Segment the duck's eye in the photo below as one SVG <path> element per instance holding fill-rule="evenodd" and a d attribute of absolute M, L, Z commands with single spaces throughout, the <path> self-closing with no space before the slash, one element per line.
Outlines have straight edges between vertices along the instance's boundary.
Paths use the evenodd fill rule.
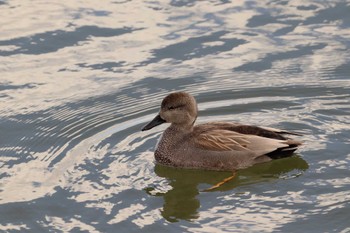
<path fill-rule="evenodd" d="M 183 108 L 185 105 L 175 105 L 177 106 L 172 106 L 168 107 L 168 110 L 172 110 L 179 109 Z"/>

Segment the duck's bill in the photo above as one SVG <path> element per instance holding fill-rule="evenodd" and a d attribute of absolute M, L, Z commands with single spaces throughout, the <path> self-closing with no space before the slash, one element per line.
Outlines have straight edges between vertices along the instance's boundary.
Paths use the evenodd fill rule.
<path fill-rule="evenodd" d="M 166 122 L 165 120 L 161 118 L 159 114 L 155 117 L 155 118 L 141 129 L 143 131 L 145 131 L 153 128 L 154 127 Z"/>

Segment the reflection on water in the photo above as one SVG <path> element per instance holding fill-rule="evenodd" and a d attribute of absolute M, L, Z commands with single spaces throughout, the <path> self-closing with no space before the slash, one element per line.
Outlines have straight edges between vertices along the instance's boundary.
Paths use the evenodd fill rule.
<path fill-rule="evenodd" d="M 164 193 L 162 190 L 157 191 L 157 187 L 150 187 L 145 190 L 151 195 L 164 197 L 164 203 L 163 208 L 161 211 L 163 217 L 171 222 L 176 222 L 180 219 L 188 220 L 190 221 L 198 218 L 200 214 L 198 210 L 200 207 L 200 202 L 197 196 L 205 189 L 201 190 L 199 189 L 204 187 L 203 184 L 207 184 L 214 185 L 232 175 L 230 172 L 222 172 L 195 170 L 189 170 L 179 169 L 162 166 L 157 164 L 155 167 L 155 172 L 158 176 L 166 178 L 168 181 L 171 189 Z M 240 186 L 258 183 L 270 182 L 281 178 L 284 179 L 298 177 L 301 173 L 309 167 L 305 160 L 298 156 L 294 156 L 289 158 L 274 161 L 270 163 L 261 164 L 238 172 L 233 180 L 214 190 L 226 192 Z"/>
<path fill-rule="evenodd" d="M 39 0 L 34 2 L 14 0 L 0 2 L 1 28 L 0 41 L 0 232 L 116 232 L 184 232 L 273 232 L 349 232 L 348 215 L 350 208 L 350 157 L 349 152 L 350 122 L 350 55 L 350 3 L 341 0 L 323 1 L 275 0 L 251 1 L 114 1 L 92 2 Z M 304 145 L 294 157 L 260 165 L 238 172 L 235 178 L 213 192 L 202 191 L 232 174 L 227 173 L 173 169 L 154 165 L 153 150 L 166 125 L 147 132 L 140 132 L 141 127 L 154 116 L 163 97 L 171 91 L 182 90 L 192 93 L 198 101 L 200 110 L 199 121 L 235 121 L 274 127 L 301 132 Z"/>

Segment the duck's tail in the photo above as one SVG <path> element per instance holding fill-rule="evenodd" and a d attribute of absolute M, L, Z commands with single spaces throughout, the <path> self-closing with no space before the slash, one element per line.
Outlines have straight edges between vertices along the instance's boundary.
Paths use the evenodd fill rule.
<path fill-rule="evenodd" d="M 278 159 L 292 156 L 294 153 L 302 143 L 302 142 L 295 140 L 289 139 L 285 141 L 288 146 L 276 149 L 276 150 L 271 152 L 265 155 L 273 159 Z"/>

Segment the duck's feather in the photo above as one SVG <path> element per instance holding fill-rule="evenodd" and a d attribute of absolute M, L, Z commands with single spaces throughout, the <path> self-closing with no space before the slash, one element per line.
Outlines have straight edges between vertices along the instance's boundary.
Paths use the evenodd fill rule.
<path fill-rule="evenodd" d="M 218 151 L 246 151 L 250 156 L 253 152 L 256 156 L 260 156 L 274 151 L 280 148 L 288 148 L 292 145 L 299 145 L 300 143 L 296 141 L 292 140 L 284 140 L 276 139 L 254 135 L 248 134 L 242 134 L 234 131 L 224 130 L 209 130 L 202 133 L 197 136 L 194 142 L 200 147 L 207 150 Z"/>
<path fill-rule="evenodd" d="M 270 127 L 260 126 L 260 128 L 273 132 L 280 134 L 285 134 L 298 136 L 302 136 L 302 134 L 294 132 L 283 130 Z"/>
<path fill-rule="evenodd" d="M 220 129 L 225 130 L 234 131 L 241 134 L 248 135 L 256 135 L 258 136 L 270 138 L 282 140 L 287 140 L 288 138 L 284 135 L 291 135 L 302 136 L 302 135 L 297 133 L 278 129 L 275 128 L 258 126 L 241 124 L 240 123 L 222 122 L 209 122 L 211 123 L 207 123 L 199 125 L 196 127 L 203 129 Z"/>
<path fill-rule="evenodd" d="M 223 130 L 211 130 L 204 133 L 199 134 L 196 138 L 196 143 L 202 147 L 202 148 L 217 151 L 228 151 L 232 150 L 237 151 L 243 151 L 247 150 L 247 147 L 250 142 L 247 139 L 244 135 L 237 133 L 233 131 Z"/>

